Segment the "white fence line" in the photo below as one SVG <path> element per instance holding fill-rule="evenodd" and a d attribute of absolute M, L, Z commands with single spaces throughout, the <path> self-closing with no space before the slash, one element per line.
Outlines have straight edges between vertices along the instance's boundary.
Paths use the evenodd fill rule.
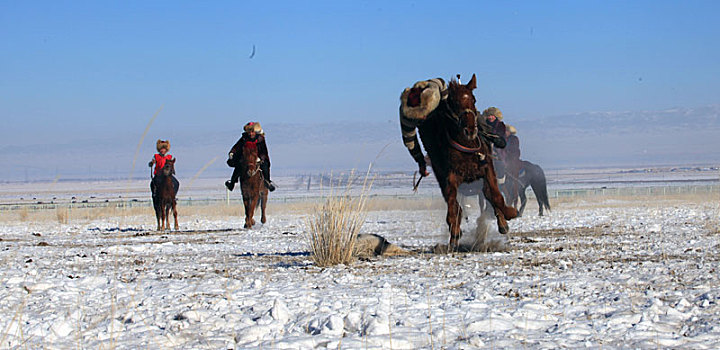
<path fill-rule="evenodd" d="M 548 189 L 548 196 L 552 199 L 578 197 L 603 196 L 635 196 L 639 195 L 656 196 L 662 196 L 683 194 L 714 193 L 720 192 L 720 184 L 712 185 L 687 185 L 665 186 L 645 186 L 613 187 L 569 189 Z M 0 212 L 24 209 L 33 211 L 62 209 L 105 208 L 111 208 L 124 209 L 138 207 L 152 207 L 151 199 L 115 199 L 111 200 L 85 201 L 72 203 L 62 202 L 7 203 L 0 204 Z M 204 199 L 178 199 L 178 206 L 204 206 L 217 205 L 242 206 L 242 199 L 238 198 L 233 199 L 227 198 L 208 198 Z M 268 198 L 270 203 L 320 202 L 328 196 L 307 193 L 307 195 L 277 196 Z M 442 197 L 438 191 L 433 190 L 425 194 L 372 194 L 367 197 L 371 199 L 398 199 L 429 198 L 433 199 Z M 528 198 L 534 198 L 534 193 L 529 187 L 526 191 Z"/>

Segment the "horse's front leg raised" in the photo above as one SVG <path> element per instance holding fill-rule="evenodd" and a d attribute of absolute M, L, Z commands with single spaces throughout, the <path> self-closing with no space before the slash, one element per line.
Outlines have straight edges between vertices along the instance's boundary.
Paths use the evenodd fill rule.
<path fill-rule="evenodd" d="M 450 238 L 448 250 L 451 251 L 457 251 L 459 244 L 459 240 L 461 236 L 461 227 L 460 229 L 461 222 L 462 210 L 457 200 L 457 192 L 460 182 L 460 178 L 451 172 L 448 177 L 448 182 L 446 186 L 443 190 L 445 199 L 447 204 L 447 215 L 446 220 L 449 227 L 450 234 Z"/>

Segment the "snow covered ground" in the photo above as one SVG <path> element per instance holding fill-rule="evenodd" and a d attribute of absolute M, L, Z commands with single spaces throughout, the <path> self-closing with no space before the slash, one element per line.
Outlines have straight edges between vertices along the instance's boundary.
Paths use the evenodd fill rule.
<path fill-rule="evenodd" d="M 382 257 L 330 268 L 314 267 L 304 237 L 306 209 L 275 208 L 266 224 L 244 231 L 241 216 L 202 214 L 180 207 L 180 232 L 156 233 L 153 214 L 132 212 L 73 219 L 35 219 L 32 212 L 19 218 L 0 211 L 0 348 L 160 348 L 229 349 L 252 348 L 293 349 L 320 348 L 368 349 L 573 348 L 720 348 L 720 249 L 717 194 L 682 198 L 576 198 L 553 202 L 553 210 L 547 217 L 536 217 L 537 207 L 530 202 L 524 217 L 512 221 L 504 252 L 443 254 L 428 253 L 433 245 L 447 242 L 445 212 L 436 205 L 421 209 L 370 211 L 362 232 L 380 234 L 391 242 L 419 252 L 407 257 Z M 474 209 L 464 225 L 466 233 L 474 230 Z"/>

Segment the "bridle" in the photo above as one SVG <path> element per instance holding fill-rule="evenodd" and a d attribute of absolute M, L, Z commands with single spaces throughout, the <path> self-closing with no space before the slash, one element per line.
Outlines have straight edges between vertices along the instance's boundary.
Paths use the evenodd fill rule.
<path fill-rule="evenodd" d="M 454 149 L 463 153 L 474 154 L 480 155 L 483 160 L 485 155 L 481 153 L 483 146 L 480 136 L 479 132 L 475 139 L 478 141 L 478 147 L 470 147 L 464 146 L 453 139 L 450 135 L 447 128 L 445 132 L 448 140 L 450 144 Z M 450 108 L 448 108 L 448 113 L 444 115 L 448 118 L 454 122 L 456 129 L 462 129 L 463 127 L 461 124 L 460 115 L 471 114 L 477 122 L 477 118 L 478 112 L 474 109 L 470 108 L 466 108 L 461 111 L 461 114 L 457 113 Z"/>
<path fill-rule="evenodd" d="M 256 158 L 255 165 L 252 170 L 251 168 L 252 162 L 245 163 L 248 168 L 247 173 L 248 178 L 251 178 L 257 174 L 260 170 L 260 168 L 258 164 L 260 162 L 260 158 Z"/>

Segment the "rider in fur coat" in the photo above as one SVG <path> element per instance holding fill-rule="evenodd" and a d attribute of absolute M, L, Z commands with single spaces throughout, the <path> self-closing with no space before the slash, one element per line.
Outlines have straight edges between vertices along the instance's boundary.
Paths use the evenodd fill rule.
<path fill-rule="evenodd" d="M 258 156 L 261 161 L 260 167 L 264 180 L 265 186 L 271 191 L 275 191 L 275 185 L 270 179 L 270 161 L 267 147 L 265 141 L 265 136 L 261 126 L 258 122 L 248 122 L 243 128 L 244 131 L 241 137 L 232 147 L 228 155 L 227 165 L 234 168 L 231 179 L 225 182 L 225 186 L 231 191 L 233 190 L 235 185 L 238 181 L 242 171 L 239 163 L 242 159 L 242 148 L 249 143 L 254 144 L 258 150 Z"/>
<path fill-rule="evenodd" d="M 495 147 L 496 148 L 504 148 L 506 145 L 506 141 L 505 137 L 506 131 L 506 127 L 502 120 L 503 118 L 502 112 L 496 107 L 489 107 L 483 111 L 482 116 L 485 120 L 486 124 L 490 127 L 490 135 L 485 135 L 490 138 L 490 140 Z"/>

